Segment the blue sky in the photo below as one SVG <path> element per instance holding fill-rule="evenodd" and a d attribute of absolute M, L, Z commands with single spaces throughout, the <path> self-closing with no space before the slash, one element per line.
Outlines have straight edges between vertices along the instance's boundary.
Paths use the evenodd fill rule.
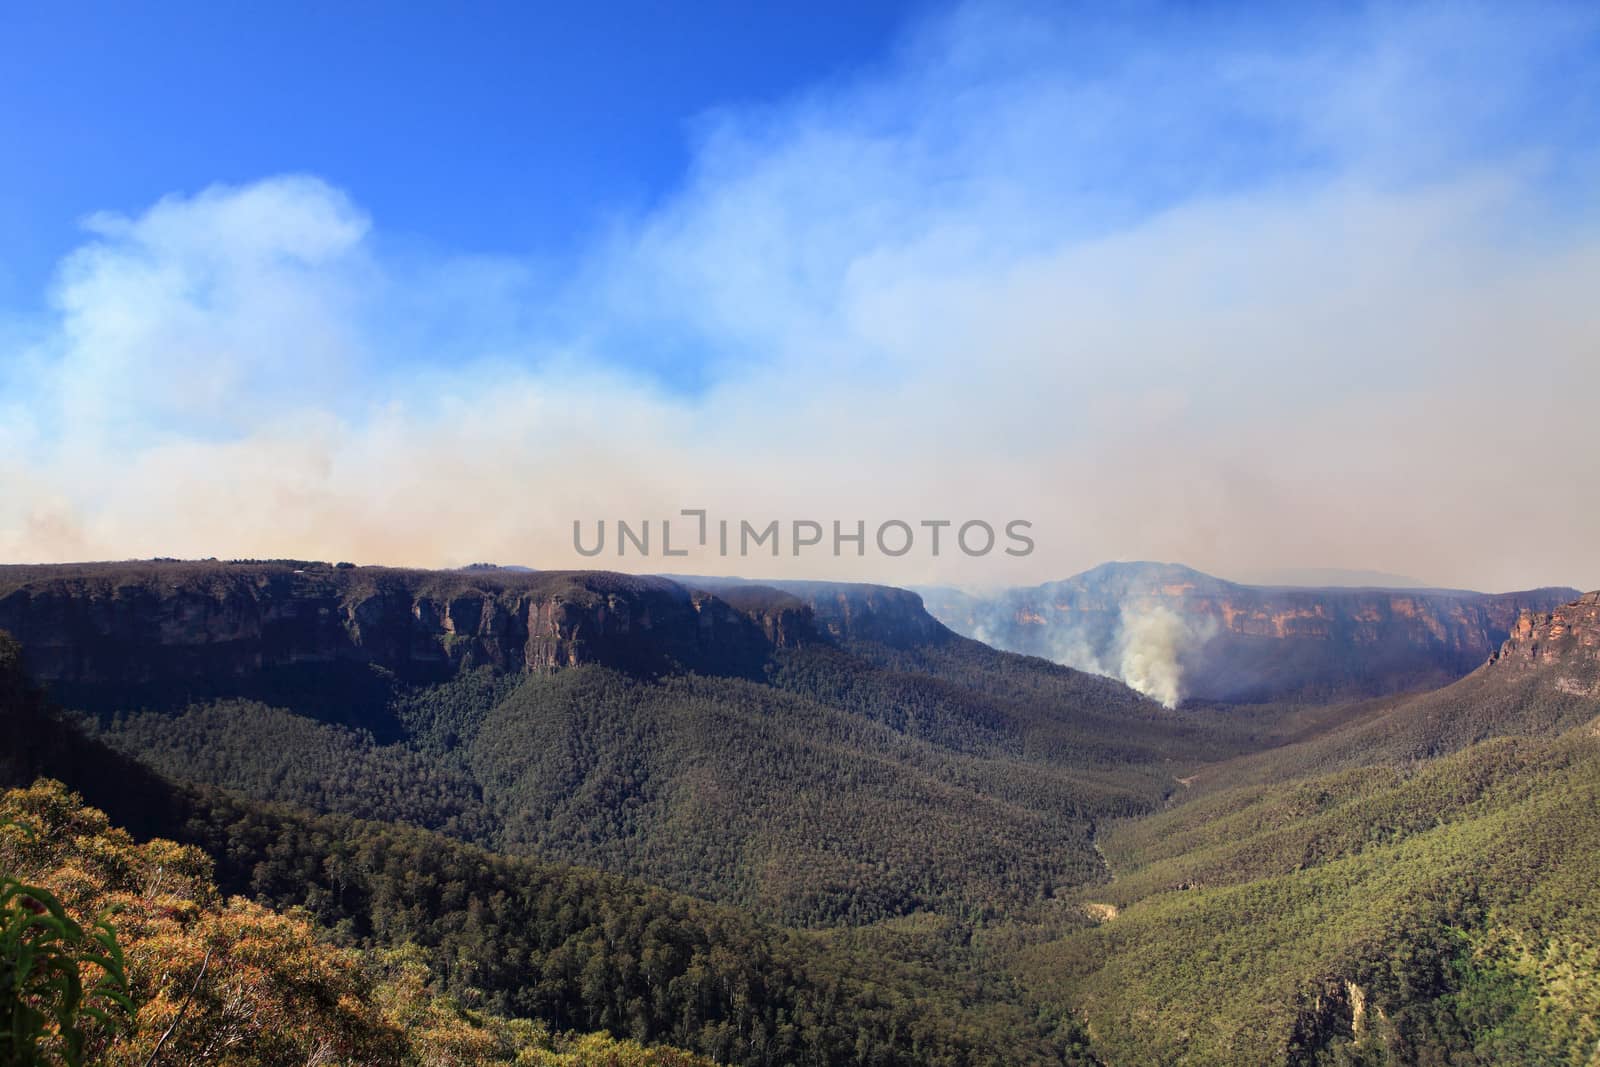
<path fill-rule="evenodd" d="M 1599 385 L 1600 16 L 1584 5 L 1053 5 L 982 1 L 955 5 L 647 8 L 266 6 L 50 7 L 0 17 L 0 559 L 285 555 L 441 566 L 483 559 L 572 566 L 572 519 L 663 516 L 702 506 L 759 519 L 1029 518 L 1040 548 L 1027 560 L 700 561 L 700 570 L 932 582 L 1042 581 L 1112 558 L 1169 558 L 1231 577 L 1287 567 L 1376 568 L 1454 587 L 1597 586 L 1600 449 L 1530 446 L 1530 428 L 1583 425 Z M 1564 515 L 1567 537 L 1507 539 L 1508 516 Z"/>
<path fill-rule="evenodd" d="M 753 113 L 831 84 L 852 84 L 893 63 L 896 52 L 948 6 L 923 3 L 742 4 L 712 0 L 696 4 L 148 4 L 13 4 L 0 17 L 0 139 L 12 164 L 0 170 L 0 302 L 15 306 L 37 300 L 60 261 L 81 239 L 79 219 L 99 211 L 134 212 L 169 193 L 281 173 L 310 173 L 355 194 L 390 236 L 460 253 L 508 253 L 562 261 L 616 220 L 645 214 L 682 184 L 699 131 L 725 113 Z M 1498 147 L 1544 131 L 1593 138 L 1600 109 L 1592 38 L 1548 48 L 1522 72 L 1538 82 L 1512 88 L 1517 107 L 1500 109 L 1507 87 L 1485 84 L 1506 70 L 1477 68 L 1483 42 L 1466 39 L 1452 56 L 1448 18 L 1441 18 L 1438 63 L 1459 65 L 1456 103 L 1483 110 L 1472 133 Z M 1191 192 L 1194 182 L 1257 181 L 1267 172 L 1326 164 L 1321 149 L 1260 111 L 1217 114 L 1197 130 L 1206 147 L 1176 141 L 1168 158 L 1147 151 L 1114 177 L 1147 203 Z M 1249 39 L 1256 13 L 1223 5 L 1127 5 L 1120 19 L 1084 5 L 1072 12 L 1070 29 L 1046 21 L 1032 47 L 1086 73 L 1113 67 L 1133 48 L 1187 40 L 1199 55 L 1219 41 Z M 1279 15 L 1260 30 L 1262 39 L 1352 32 L 1308 5 L 1288 24 Z M 1019 27 L 1040 18 L 1038 7 L 1010 6 Z M 1058 40 L 1080 32 L 1095 46 Z"/>
<path fill-rule="evenodd" d="M 711 110 L 775 101 L 820 80 L 850 75 L 883 60 L 901 26 L 923 6 L 915 3 L 705 3 L 528 4 L 112 3 L 11 4 L 0 15 L 0 137 L 10 164 L 0 169 L 0 247 L 6 250 L 0 297 L 10 304 L 36 299 L 59 260 L 79 242 L 78 219 L 98 210 L 136 211 L 168 193 L 286 172 L 310 172 L 350 191 L 393 232 L 459 251 L 567 256 L 613 215 L 645 211 L 683 177 L 694 123 Z M 464 182 L 474 189 L 469 201 L 458 196 Z"/>

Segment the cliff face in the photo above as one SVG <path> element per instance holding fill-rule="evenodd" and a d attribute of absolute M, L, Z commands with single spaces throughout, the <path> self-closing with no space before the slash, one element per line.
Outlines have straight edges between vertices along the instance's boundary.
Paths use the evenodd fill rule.
<path fill-rule="evenodd" d="M 813 633 L 808 609 L 800 602 L 753 604 L 743 611 L 710 594 L 667 581 L 602 573 L 430 572 L 288 564 L 140 564 L 0 568 L 0 627 L 17 637 L 32 675 L 60 689 L 130 693 L 173 684 L 200 693 L 259 675 L 314 668 L 379 667 L 408 682 L 438 679 L 470 663 L 516 672 L 593 662 L 643 672 L 680 668 L 736 674 L 756 672 L 774 644 L 801 641 Z"/>
<path fill-rule="evenodd" d="M 1485 669 L 1487 673 L 1517 676 L 1543 672 L 1550 674 L 1556 688 L 1577 695 L 1600 696 L 1600 592 L 1590 592 L 1570 602 L 1546 611 L 1528 610 L 1521 614 L 1506 640 Z"/>
<path fill-rule="evenodd" d="M 1498 595 L 1446 590 L 1314 589 L 1243 586 L 1171 564 L 1109 564 L 1062 581 L 979 598 L 943 590 L 925 594 L 930 610 L 957 631 L 1005 648 L 1118 675 L 1127 661 L 1145 663 L 1165 657 L 1185 697 L 1224 700 L 1256 700 L 1290 696 L 1366 696 L 1449 682 L 1482 664 L 1507 637 L 1523 611 L 1548 611 L 1577 595 L 1574 589 L 1544 589 Z"/>
<path fill-rule="evenodd" d="M 686 586 L 707 590 L 761 623 L 778 646 L 808 640 L 863 641 L 903 648 L 952 640 L 956 634 L 930 613 L 919 594 L 905 589 L 862 583 L 811 581 L 779 581 L 768 584 L 735 578 L 695 576 L 675 579 Z"/>
<path fill-rule="evenodd" d="M 438 572 L 293 563 L 135 563 L 0 567 L 0 628 L 18 639 L 30 673 L 82 707 L 166 705 L 223 693 L 276 698 L 286 686 L 299 694 L 358 706 L 373 667 L 403 682 L 438 681 L 469 665 L 519 673 L 592 663 L 643 673 L 680 670 L 758 678 L 771 651 L 808 642 L 863 640 L 907 642 L 950 636 L 912 593 L 879 587 L 804 583 L 788 590 L 746 583 L 714 586 L 604 572 L 522 572 L 492 569 Z"/>
<path fill-rule="evenodd" d="M 850 641 L 869 641 L 900 648 L 943 642 L 954 636 L 948 628 L 927 612 L 921 596 L 908 590 L 877 585 L 816 582 L 785 582 L 780 587 L 801 601 L 811 613 L 818 630 L 836 639 Z"/>

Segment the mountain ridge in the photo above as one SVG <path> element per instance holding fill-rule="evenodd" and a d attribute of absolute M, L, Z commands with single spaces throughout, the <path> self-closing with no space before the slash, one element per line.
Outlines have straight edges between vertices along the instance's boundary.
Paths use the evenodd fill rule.
<path fill-rule="evenodd" d="M 1600 987 L 1592 978 L 1599 694 L 1579 686 L 1600 666 L 1600 594 L 1520 611 L 1494 656 L 1439 690 L 1321 706 L 1188 703 L 1169 709 L 1117 681 L 988 647 L 937 623 L 915 593 L 870 585 L 646 579 L 608 573 L 427 572 L 280 563 L 0 569 L 0 604 L 57 666 L 56 692 L 106 697 L 106 706 L 44 717 L 30 682 L 0 687 L 17 751 L 0 751 L 0 772 L 15 778 L 51 769 L 118 806 L 117 821 L 178 834 L 212 853 L 228 887 L 276 907 L 306 906 L 334 936 L 420 945 L 445 989 L 482 992 L 492 1010 L 690 1048 L 733 1063 L 881 1062 L 886 1064 L 1548 1062 L 1563 1049 L 1592 1048 Z M 1207 576 L 1167 567 L 1156 579 L 1218 596 Z M 0 667 L 23 656 L 0 635 Z M 286 670 L 302 685 L 257 685 Z M 740 982 L 748 1003 L 714 992 Z"/>
<path fill-rule="evenodd" d="M 704 588 L 664 578 L 599 571 L 540 572 L 507 570 L 433 571 L 288 562 L 143 562 L 0 566 L 0 626 L 22 642 L 31 674 L 81 704 L 126 701 L 132 692 L 149 703 L 176 703 L 210 692 L 233 691 L 244 678 L 319 675 L 379 667 L 408 682 L 432 683 L 479 665 L 520 674 L 593 663 L 643 675 L 687 670 L 755 677 L 772 651 L 800 643 L 865 638 L 901 643 L 912 638 L 955 638 L 924 611 L 920 597 L 885 587 L 814 583 L 795 593 L 754 583 Z M 163 692 L 163 680 L 182 679 L 183 693 Z"/>
<path fill-rule="evenodd" d="M 1003 648 L 1122 678 L 1148 694 L 1157 682 L 1175 696 L 1224 702 L 1365 697 L 1441 685 L 1468 673 L 1491 657 L 1525 609 L 1547 611 L 1578 596 L 1578 589 L 1555 587 L 1495 594 L 1443 589 L 1322 588 L 1255 586 L 1225 580 L 1177 563 L 1106 563 L 1062 580 L 980 596 L 937 587 L 921 589 L 929 612 L 957 632 Z"/>
<path fill-rule="evenodd" d="M 0 628 L 14 632 L 33 675 L 105 740 L 168 773 L 333 813 L 386 816 L 473 842 L 603 867 L 798 923 L 861 922 L 922 910 L 982 912 L 998 903 L 1037 900 L 1098 870 L 1086 837 L 1092 819 L 1159 804 L 1171 763 L 1239 751 L 1225 725 L 1162 709 L 1116 682 L 994 650 L 953 633 L 926 613 L 918 595 L 889 587 L 829 583 L 717 584 L 716 593 L 673 580 L 602 573 L 433 572 L 291 563 L 171 563 L 0 569 Z"/>

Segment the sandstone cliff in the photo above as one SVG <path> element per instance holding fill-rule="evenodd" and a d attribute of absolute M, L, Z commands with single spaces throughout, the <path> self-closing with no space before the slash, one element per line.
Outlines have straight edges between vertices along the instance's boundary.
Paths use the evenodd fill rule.
<path fill-rule="evenodd" d="M 1497 674 L 1524 675 L 1541 672 L 1548 673 L 1557 689 L 1579 695 L 1600 696 L 1600 592 L 1589 592 L 1570 602 L 1546 611 L 1529 610 L 1522 613 L 1504 643 L 1488 664 L 1486 671 Z"/>
<path fill-rule="evenodd" d="M 379 668 L 404 681 L 437 680 L 467 665 L 486 665 L 505 671 L 534 671 L 596 662 L 633 671 L 692 669 L 736 674 L 757 672 L 774 642 L 797 641 L 812 633 L 808 608 L 800 601 L 752 603 L 742 610 L 711 594 L 664 580 L 596 572 L 524 573 L 509 571 L 434 572 L 289 563 L 156 563 L 0 567 L 0 627 L 17 637 L 33 676 L 92 705 L 95 692 L 162 703 L 234 688 L 241 679 L 349 674 L 351 668 Z"/>
<path fill-rule="evenodd" d="M 280 698 L 290 690 L 297 706 L 322 701 L 331 713 L 371 726 L 355 708 L 382 696 L 370 683 L 375 669 L 403 683 L 438 681 L 466 667 L 487 666 L 503 672 L 541 671 L 592 662 L 642 674 L 678 670 L 758 677 L 773 650 L 814 641 L 872 640 L 899 643 L 952 637 L 911 593 L 882 587 L 805 583 L 782 589 L 750 583 L 678 581 L 601 572 L 532 572 L 485 568 L 443 572 L 292 562 L 149 562 L 0 567 L 0 629 L 16 636 L 31 674 L 80 707 L 108 709 L 176 704 L 225 693 Z"/>

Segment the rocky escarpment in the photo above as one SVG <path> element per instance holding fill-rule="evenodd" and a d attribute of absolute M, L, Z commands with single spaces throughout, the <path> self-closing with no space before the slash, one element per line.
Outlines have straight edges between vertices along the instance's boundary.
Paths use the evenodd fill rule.
<path fill-rule="evenodd" d="M 1548 673 L 1555 688 L 1579 695 L 1600 695 L 1600 592 L 1591 592 L 1547 611 L 1524 611 L 1486 668 L 1486 672 L 1514 675 Z"/>
<path fill-rule="evenodd" d="M 813 581 L 781 581 L 766 585 L 725 578 L 695 579 L 691 580 L 750 613 L 786 606 L 802 609 L 818 635 L 842 641 L 865 641 L 901 648 L 940 643 L 955 638 L 955 634 L 927 611 L 921 596 L 905 589 L 862 583 L 844 583 Z"/>
<path fill-rule="evenodd" d="M 632 671 L 696 670 L 724 674 L 757 674 L 773 646 L 817 638 L 808 605 L 794 598 L 755 598 L 737 607 L 713 594 L 666 580 L 596 572 L 538 573 L 491 570 L 436 572 L 292 563 L 148 563 L 0 567 L 0 627 L 17 637 L 32 676 L 91 705 L 95 693 L 158 704 L 251 687 L 235 683 L 271 678 L 318 684 L 378 668 L 403 681 L 433 681 L 471 665 L 517 672 L 596 662 Z"/>
<path fill-rule="evenodd" d="M 1447 683 L 1479 667 L 1507 637 L 1523 611 L 1548 611 L 1574 597 L 1577 591 L 1563 588 L 1496 594 L 1448 590 L 1259 587 L 1233 583 L 1173 564 L 1111 563 L 1059 582 L 976 597 L 949 590 L 924 591 L 931 612 L 955 630 L 1008 650 L 1043 656 L 1070 665 L 1126 677 L 1126 666 L 1161 666 L 1186 696 L 1222 700 L 1257 700 L 1296 696 L 1367 696 Z"/>

